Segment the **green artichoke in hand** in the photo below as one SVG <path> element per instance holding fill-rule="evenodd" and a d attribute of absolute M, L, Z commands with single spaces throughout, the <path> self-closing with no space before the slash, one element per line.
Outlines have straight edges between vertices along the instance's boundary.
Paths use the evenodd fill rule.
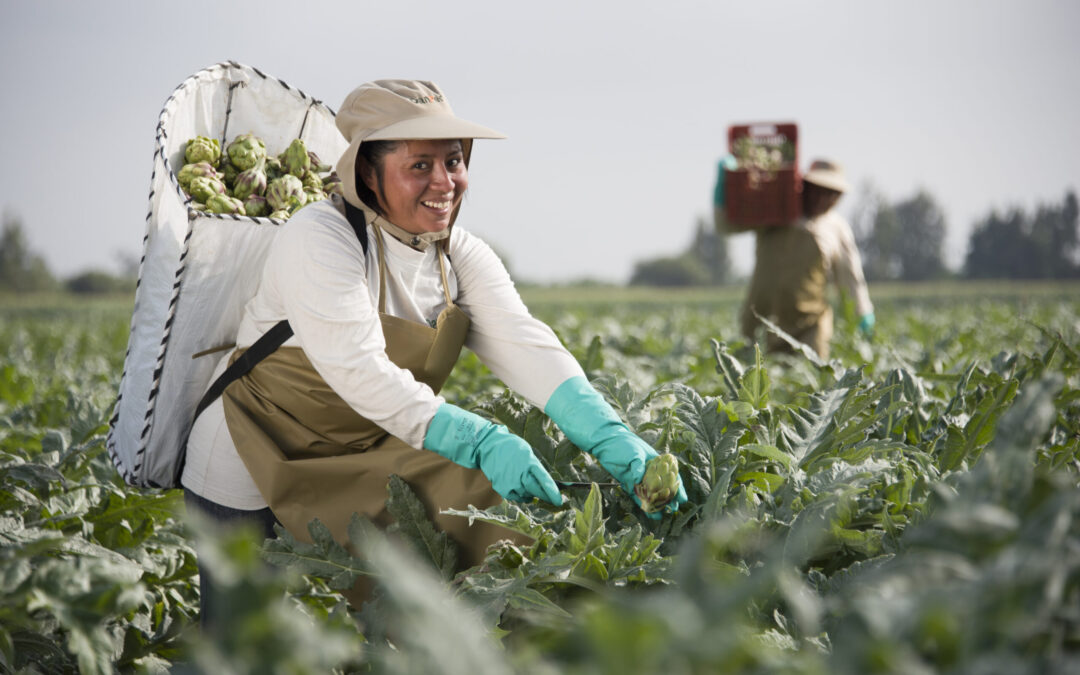
<path fill-rule="evenodd" d="M 216 165 L 221 156 L 220 144 L 218 140 L 202 136 L 196 136 L 195 138 L 188 141 L 185 150 L 185 160 L 187 164 L 202 162 L 206 162 L 212 165 Z"/>
<path fill-rule="evenodd" d="M 311 159 L 305 144 L 301 139 L 297 138 L 292 141 L 281 157 L 282 163 L 286 171 L 290 174 L 299 178 L 305 175 L 311 168 Z"/>
<path fill-rule="evenodd" d="M 237 137 L 228 145 L 226 150 L 230 161 L 236 168 L 242 171 L 254 168 L 264 162 L 267 155 L 264 141 L 249 133 Z"/>
<path fill-rule="evenodd" d="M 215 194 L 210 197 L 206 203 L 207 210 L 214 213 L 233 213 L 241 215 L 246 215 L 244 204 L 240 199 L 222 194 Z"/>
<path fill-rule="evenodd" d="M 666 505 L 676 496 L 679 486 L 678 462 L 674 455 L 668 454 L 661 454 L 648 462 L 642 481 L 635 486 L 634 491 L 640 501 L 642 510 L 646 513 L 651 513 L 657 511 Z"/>
<path fill-rule="evenodd" d="M 291 212 L 303 205 L 306 200 L 303 184 L 299 178 L 290 174 L 286 174 L 270 182 L 265 195 L 275 211 L 283 210 Z"/>

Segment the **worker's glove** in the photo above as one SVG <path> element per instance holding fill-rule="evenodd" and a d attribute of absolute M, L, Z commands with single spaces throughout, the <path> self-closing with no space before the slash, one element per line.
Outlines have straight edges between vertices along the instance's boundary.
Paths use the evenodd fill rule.
<path fill-rule="evenodd" d="M 874 330 L 875 320 L 875 316 L 873 312 L 870 312 L 861 316 L 858 325 L 858 329 L 865 337 L 872 337 Z"/>
<path fill-rule="evenodd" d="M 563 382 L 550 397 L 544 411 L 577 447 L 593 455 L 599 462 L 620 484 L 640 507 L 641 503 L 633 488 L 643 479 L 648 461 L 659 454 L 643 440 L 629 430 L 611 407 L 583 376 L 575 376 Z M 688 499 L 680 477 L 676 496 L 664 508 L 669 512 L 674 512 Z M 655 512 L 648 514 L 650 518 L 659 519 L 662 514 Z"/>
<path fill-rule="evenodd" d="M 531 448 L 523 439 L 510 433 L 504 426 L 491 423 L 477 415 L 445 402 L 438 409 L 424 438 L 423 447 L 467 468 L 479 468 L 490 481 L 494 490 L 506 499 L 516 501 L 529 501 L 535 496 L 557 506 L 562 504 L 562 497 L 554 481 L 533 453 Z"/>
<path fill-rule="evenodd" d="M 717 172 L 717 177 L 714 189 L 713 201 L 714 207 L 723 207 L 725 204 L 725 169 L 734 170 L 737 166 L 737 161 L 734 156 L 730 154 L 726 154 L 718 161 Z"/>

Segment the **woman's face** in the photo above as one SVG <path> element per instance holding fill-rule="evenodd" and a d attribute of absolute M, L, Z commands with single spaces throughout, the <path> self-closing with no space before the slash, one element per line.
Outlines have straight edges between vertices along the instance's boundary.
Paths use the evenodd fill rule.
<path fill-rule="evenodd" d="M 452 213 L 459 204 L 467 188 L 468 178 L 461 142 L 457 140 L 411 140 L 400 142 L 394 150 L 383 157 L 381 187 L 373 169 L 366 167 L 363 173 L 364 182 L 377 195 L 384 217 L 405 231 L 416 234 L 442 231 L 449 226 Z"/>

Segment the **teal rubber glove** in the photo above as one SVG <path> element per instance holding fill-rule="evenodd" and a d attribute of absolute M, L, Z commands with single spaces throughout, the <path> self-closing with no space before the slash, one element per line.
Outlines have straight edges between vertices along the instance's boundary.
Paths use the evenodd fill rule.
<path fill-rule="evenodd" d="M 725 203 L 725 169 L 734 170 L 737 166 L 737 162 L 733 155 L 726 154 L 719 160 L 717 170 L 717 177 L 714 189 L 713 202 L 714 206 L 719 207 L 723 207 Z"/>
<path fill-rule="evenodd" d="M 423 447 L 467 468 L 479 468 L 491 482 L 494 490 L 506 499 L 516 501 L 530 501 L 534 496 L 557 506 L 562 505 L 563 499 L 554 481 L 533 453 L 531 447 L 521 438 L 512 434 L 503 426 L 494 424 L 453 404 L 444 403 L 438 409 L 425 435 Z"/>
<path fill-rule="evenodd" d="M 861 316 L 858 325 L 858 330 L 865 336 L 869 337 L 873 335 L 875 322 L 875 316 L 873 312 L 870 312 Z"/>
<path fill-rule="evenodd" d="M 550 397 L 545 407 L 545 412 L 577 447 L 591 454 L 620 484 L 640 507 L 640 502 L 633 489 L 643 478 L 647 462 L 658 455 L 656 451 L 630 430 L 584 376 L 575 376 L 563 382 Z M 673 513 L 688 499 L 680 477 L 678 493 L 664 509 Z M 657 520 L 661 515 L 658 511 L 648 516 Z"/>

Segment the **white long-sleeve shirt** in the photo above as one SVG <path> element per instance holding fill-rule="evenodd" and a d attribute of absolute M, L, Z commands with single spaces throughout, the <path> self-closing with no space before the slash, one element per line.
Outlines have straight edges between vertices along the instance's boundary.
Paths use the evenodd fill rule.
<path fill-rule="evenodd" d="M 295 333 L 284 346 L 301 346 L 317 372 L 352 409 L 415 448 L 421 448 L 429 424 L 444 399 L 388 359 L 378 314 L 379 271 L 375 233 L 369 224 L 366 255 L 348 220 L 328 201 L 307 206 L 286 223 L 273 241 L 256 295 L 248 302 L 238 330 L 237 346 L 248 347 L 281 319 L 288 319 Z M 450 241 L 450 262 L 447 266 L 449 294 L 472 321 L 466 345 L 503 382 L 533 405 L 543 408 L 551 394 L 565 380 L 584 372 L 548 326 L 530 315 L 500 260 L 488 245 L 455 224 Z M 251 510 L 267 506 L 237 453 L 226 425 L 220 397 L 198 417 L 189 438 L 182 485 L 205 498 L 231 508 Z M 435 245 L 419 251 L 385 235 L 386 313 L 431 325 L 446 305 Z M 217 367 L 214 378 L 227 366 L 227 353 Z"/>

